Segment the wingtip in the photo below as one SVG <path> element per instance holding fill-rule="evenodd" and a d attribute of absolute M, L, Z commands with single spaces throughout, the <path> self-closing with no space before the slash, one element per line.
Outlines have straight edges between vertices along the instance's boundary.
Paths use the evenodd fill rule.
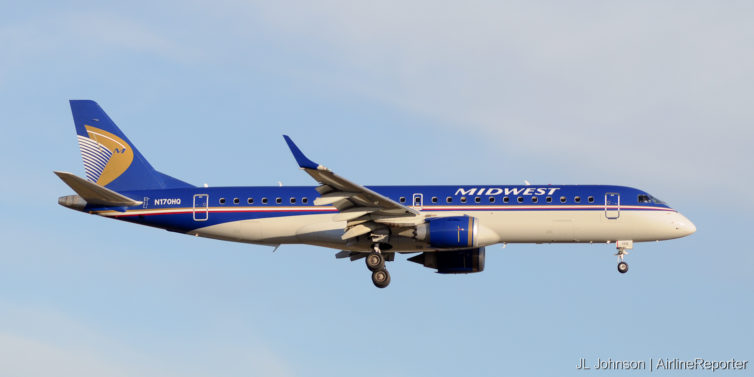
<path fill-rule="evenodd" d="M 318 169 L 319 165 L 305 156 L 301 150 L 297 146 L 288 135 L 283 135 L 283 136 L 299 166 L 302 168 L 313 169 Z"/>

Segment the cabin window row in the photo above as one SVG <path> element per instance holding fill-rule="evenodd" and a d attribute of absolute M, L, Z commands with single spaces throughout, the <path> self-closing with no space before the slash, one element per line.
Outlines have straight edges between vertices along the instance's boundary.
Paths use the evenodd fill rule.
<path fill-rule="evenodd" d="M 582 199 L 580 196 L 573 196 L 573 202 L 577 203 L 581 203 Z M 508 203 L 512 200 L 508 195 L 502 198 L 502 203 Z M 531 203 L 538 203 L 540 198 L 536 196 L 531 196 Z M 587 203 L 594 203 L 595 200 L 594 196 L 587 196 Z M 515 200 L 519 203 L 524 203 L 524 196 L 518 196 Z M 553 197 L 549 196 L 545 198 L 545 203 L 553 203 Z M 466 197 L 460 197 L 460 203 L 467 203 L 470 199 Z M 477 196 L 472 200 L 476 203 L 482 203 L 482 198 Z M 559 199 L 561 203 L 566 203 L 568 198 L 562 195 Z M 431 199 L 431 203 L 438 203 L 439 201 L 438 197 L 433 196 Z M 446 199 L 446 203 L 452 203 L 454 198 L 449 195 Z M 496 197 L 488 197 L 489 203 L 496 203 Z M 406 197 L 399 197 L 399 203 L 406 203 Z"/>
<path fill-rule="evenodd" d="M 581 203 L 582 200 L 580 196 L 573 196 L 573 202 L 577 203 Z M 502 198 L 502 203 L 510 203 L 511 199 L 508 195 Z M 273 201 L 277 204 L 282 204 L 284 200 L 280 197 L 276 197 Z M 540 198 L 536 196 L 531 196 L 531 203 L 538 203 Z M 289 204 L 296 204 L 298 199 L 294 197 L 289 197 Z M 439 198 L 433 195 L 430 202 L 435 204 L 439 202 Z M 594 196 L 587 196 L 587 203 L 594 203 L 595 201 Z M 548 195 L 545 199 L 545 203 L 552 203 L 554 198 Z M 263 204 L 269 204 L 270 200 L 264 196 L 260 201 Z M 561 196 L 558 200 L 562 203 L 567 203 L 567 196 Z M 308 197 L 302 197 L 299 201 L 303 204 L 308 204 Z M 459 202 L 464 203 L 470 202 L 468 197 L 461 197 Z M 523 196 L 516 197 L 516 202 L 523 203 L 525 200 Z M 254 198 L 250 197 L 247 200 L 247 204 L 251 205 L 255 203 Z M 482 198 L 477 196 L 472 200 L 476 203 L 481 203 Z M 233 198 L 232 203 L 237 205 L 241 203 L 239 198 Z M 219 204 L 223 205 L 226 204 L 226 198 L 219 198 Z M 445 198 L 447 203 L 453 203 L 453 197 L 449 196 Z M 488 197 L 489 203 L 496 203 L 496 197 Z M 399 203 L 406 203 L 406 197 L 399 197 Z M 419 204 L 419 200 L 414 204 Z"/>
<path fill-rule="evenodd" d="M 260 201 L 262 205 L 263 204 L 269 204 L 270 200 L 266 197 L 262 197 Z M 280 197 L 276 197 L 273 201 L 277 204 L 282 204 L 284 200 Z M 298 199 L 294 197 L 289 197 L 289 204 L 296 204 Z M 248 197 L 246 202 L 250 205 L 254 204 L 255 202 L 254 198 Z M 303 196 L 300 200 L 302 204 L 308 204 L 308 198 Z M 232 203 L 237 205 L 241 203 L 239 198 L 233 198 Z M 219 200 L 219 204 L 223 205 L 226 204 L 226 198 L 222 197 Z"/>

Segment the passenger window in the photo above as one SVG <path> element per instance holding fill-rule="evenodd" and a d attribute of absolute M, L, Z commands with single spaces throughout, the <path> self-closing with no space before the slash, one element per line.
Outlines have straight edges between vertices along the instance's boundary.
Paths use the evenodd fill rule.
<path fill-rule="evenodd" d="M 547 203 L 551 203 L 552 201 L 552 197 L 548 196 L 547 198 L 546 196 L 546 201 Z"/>
<path fill-rule="evenodd" d="M 220 204 L 225 204 L 226 201 L 225 198 L 220 198 L 219 201 Z"/>
<path fill-rule="evenodd" d="M 489 202 L 491 203 L 495 203 L 495 198 L 493 197 L 489 197 Z"/>
<path fill-rule="evenodd" d="M 538 197 L 534 197 L 536 196 L 532 197 L 532 201 L 533 203 L 537 203 L 538 201 Z"/>
<path fill-rule="evenodd" d="M 524 201 L 523 197 L 519 196 L 518 198 L 517 196 L 517 202 L 519 203 L 523 203 L 523 199 Z"/>
<path fill-rule="evenodd" d="M 438 202 L 438 198 L 436 197 L 432 197 L 431 200 L 432 203 L 436 203 Z"/>
<path fill-rule="evenodd" d="M 452 203 L 452 198 L 453 197 L 449 196 L 447 197 L 446 198 L 446 202 L 448 203 Z"/>
<path fill-rule="evenodd" d="M 296 202 L 296 199 L 293 197 L 290 198 L 290 203 L 293 204 L 297 203 Z"/>
<path fill-rule="evenodd" d="M 399 200 L 400 203 L 404 203 L 406 202 L 406 198 L 404 197 L 400 197 Z"/>
<path fill-rule="evenodd" d="M 575 196 L 574 198 L 574 202 L 576 203 L 580 203 L 581 199 L 580 196 Z"/>
<path fill-rule="evenodd" d="M 276 204 L 280 204 L 282 203 L 282 199 L 279 197 L 277 197 L 275 201 L 276 201 Z"/>
<path fill-rule="evenodd" d="M 233 201 L 234 204 L 239 204 L 240 202 L 239 198 L 234 198 Z"/>
<path fill-rule="evenodd" d="M 461 197 L 461 203 L 466 203 L 467 200 L 466 197 Z"/>
<path fill-rule="evenodd" d="M 481 201 L 480 197 L 475 197 L 474 201 L 476 202 L 474 203 L 480 203 Z"/>
<path fill-rule="evenodd" d="M 422 197 L 420 196 L 415 196 L 414 199 L 414 205 L 417 206 L 421 205 L 422 203 Z"/>
<path fill-rule="evenodd" d="M 566 198 L 565 196 L 561 196 L 560 198 L 560 202 L 562 203 L 566 203 Z"/>
<path fill-rule="evenodd" d="M 253 202 L 253 198 L 248 198 L 247 201 L 247 203 L 251 205 L 252 203 L 253 205 L 254 200 Z"/>
<path fill-rule="evenodd" d="M 509 198 L 510 197 L 506 196 L 503 198 L 503 202 L 505 203 L 509 203 Z"/>
<path fill-rule="evenodd" d="M 265 197 L 262 198 L 262 203 L 265 204 L 269 203 L 268 202 L 268 199 Z"/>
<path fill-rule="evenodd" d="M 303 197 L 301 200 L 301 201 L 303 204 L 307 204 L 308 203 L 308 199 L 307 197 Z"/>
<path fill-rule="evenodd" d="M 588 198 L 588 202 L 590 203 L 594 203 L 594 198 L 593 196 L 589 196 Z"/>

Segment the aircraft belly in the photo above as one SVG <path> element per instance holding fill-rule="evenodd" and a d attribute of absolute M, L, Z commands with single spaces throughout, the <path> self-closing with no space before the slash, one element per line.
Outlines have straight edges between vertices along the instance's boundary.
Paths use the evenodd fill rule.
<path fill-rule="evenodd" d="M 345 222 L 332 222 L 333 214 L 310 215 L 275 217 L 234 221 L 197 229 L 190 232 L 199 236 L 241 242 L 273 245 L 295 243 L 311 244 L 337 248 L 342 248 L 346 244 L 340 237 L 343 233 Z"/>
<path fill-rule="evenodd" d="M 487 245 L 500 242 L 519 243 L 594 242 L 601 242 L 621 240 L 652 241 L 673 238 L 677 236 L 668 229 L 674 212 L 662 211 L 621 211 L 619 219 L 607 219 L 602 211 L 571 211 L 504 211 L 477 213 L 470 212 L 465 214 L 479 218 L 480 226 L 486 227 L 484 239 L 480 238 L 480 245 Z"/>

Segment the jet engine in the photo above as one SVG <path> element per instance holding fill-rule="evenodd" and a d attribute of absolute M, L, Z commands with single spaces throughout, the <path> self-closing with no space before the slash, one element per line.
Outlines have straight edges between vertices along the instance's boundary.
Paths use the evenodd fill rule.
<path fill-rule="evenodd" d="M 473 273 L 483 271 L 485 260 L 485 247 L 479 248 L 449 251 L 426 252 L 407 259 L 410 261 L 424 265 L 425 267 L 437 269 L 437 273 L 446 274 Z"/>
<path fill-rule="evenodd" d="M 428 218 L 425 223 L 417 226 L 415 238 L 419 240 L 428 242 L 431 247 L 440 248 L 448 248 L 471 247 L 478 245 L 477 239 L 478 223 L 476 218 L 468 216 L 456 216 L 450 217 Z"/>

